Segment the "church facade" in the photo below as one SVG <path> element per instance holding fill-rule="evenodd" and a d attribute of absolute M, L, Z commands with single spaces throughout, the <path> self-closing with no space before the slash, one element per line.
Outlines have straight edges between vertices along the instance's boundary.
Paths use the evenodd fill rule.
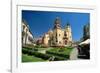
<path fill-rule="evenodd" d="M 63 30 L 61 27 L 61 23 L 60 25 L 61 22 L 59 17 L 57 17 L 54 22 L 54 28 L 53 29 L 48 31 L 48 32 L 44 34 L 42 38 L 42 42 L 43 46 L 70 46 L 72 43 L 72 34 L 71 27 L 69 23 L 68 22 L 66 26 Z"/>

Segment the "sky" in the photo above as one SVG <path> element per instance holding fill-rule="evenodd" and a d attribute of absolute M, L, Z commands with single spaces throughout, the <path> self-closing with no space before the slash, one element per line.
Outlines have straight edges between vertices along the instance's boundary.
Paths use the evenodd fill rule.
<path fill-rule="evenodd" d="M 53 29 L 54 25 L 54 20 L 55 22 L 56 17 L 59 17 L 61 21 L 61 25 L 60 23 L 62 29 L 64 29 L 68 22 L 70 24 L 72 31 L 72 35 L 73 41 L 77 41 L 81 39 L 79 38 L 82 38 L 83 34 L 83 26 L 89 23 L 90 23 L 90 14 L 88 13 L 81 13 L 77 12 L 79 13 L 73 12 L 58 12 L 44 11 L 34 11 L 26 10 L 22 10 L 22 19 L 26 21 L 29 26 L 30 29 L 32 33 L 35 38 L 38 37 L 42 36 L 43 34 L 47 32 L 51 29 Z"/>

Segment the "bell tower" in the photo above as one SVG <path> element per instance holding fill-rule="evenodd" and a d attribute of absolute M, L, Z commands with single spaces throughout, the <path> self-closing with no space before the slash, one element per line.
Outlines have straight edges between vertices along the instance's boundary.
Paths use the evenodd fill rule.
<path fill-rule="evenodd" d="M 72 32 L 71 27 L 69 23 L 68 22 L 65 28 L 64 35 L 65 45 L 67 45 L 71 43 L 72 41 Z"/>
<path fill-rule="evenodd" d="M 59 17 L 56 17 L 55 21 L 54 22 L 53 37 L 53 44 L 56 46 L 62 46 L 63 44 L 63 32 L 60 25 L 61 22 Z"/>
<path fill-rule="evenodd" d="M 61 29 L 60 23 L 61 23 L 59 16 L 58 18 L 57 16 L 54 22 L 54 29 L 58 29 L 57 28 Z"/>

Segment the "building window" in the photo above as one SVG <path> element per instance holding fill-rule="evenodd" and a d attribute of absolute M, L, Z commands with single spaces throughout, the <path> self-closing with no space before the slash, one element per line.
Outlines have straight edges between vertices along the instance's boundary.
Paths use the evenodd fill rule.
<path fill-rule="evenodd" d="M 59 44 L 61 44 L 61 41 L 59 41 Z"/>
<path fill-rule="evenodd" d="M 28 39 L 30 42 L 33 42 L 33 38 L 29 36 Z"/>
<path fill-rule="evenodd" d="M 64 36 L 67 36 L 66 31 L 64 31 Z"/>
<path fill-rule="evenodd" d="M 67 40 L 65 40 L 65 45 L 67 45 Z"/>
<path fill-rule="evenodd" d="M 23 25 L 23 31 L 25 29 L 25 25 Z"/>
<path fill-rule="evenodd" d="M 56 41 L 57 42 L 58 42 L 57 38 Z"/>

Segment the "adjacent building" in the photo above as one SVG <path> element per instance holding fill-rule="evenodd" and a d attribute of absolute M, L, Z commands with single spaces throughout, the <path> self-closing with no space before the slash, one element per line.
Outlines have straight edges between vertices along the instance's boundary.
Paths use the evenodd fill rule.
<path fill-rule="evenodd" d="M 22 45 L 24 46 L 29 44 L 29 45 L 33 44 L 33 36 L 27 23 L 25 20 L 22 20 Z"/>

